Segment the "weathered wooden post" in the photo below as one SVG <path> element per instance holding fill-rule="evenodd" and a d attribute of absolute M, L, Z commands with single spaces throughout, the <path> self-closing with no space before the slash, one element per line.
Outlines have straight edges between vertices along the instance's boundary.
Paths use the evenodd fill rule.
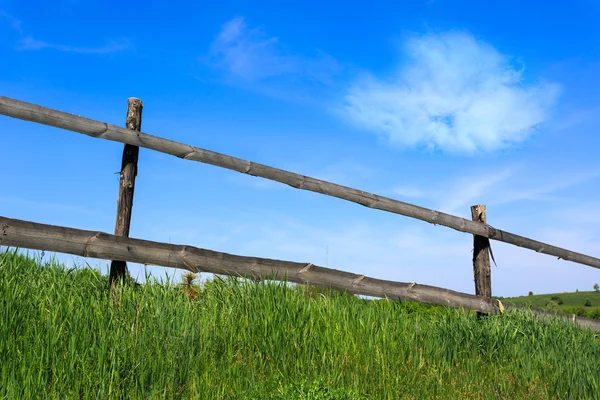
<path fill-rule="evenodd" d="M 491 298 L 492 293 L 491 288 L 491 277 L 490 254 L 490 243 L 488 238 L 474 234 L 473 264 L 475 287 L 476 296 L 477 295 Z M 472 220 L 481 223 L 486 224 L 486 209 L 485 205 L 473 205 L 471 208 Z"/>
<path fill-rule="evenodd" d="M 119 192 L 117 206 L 117 214 L 115 228 L 115 235 L 129 237 L 132 210 L 136 175 L 137 177 L 138 164 L 139 147 L 126 144 L 123 150 Z M 142 114 L 143 102 L 136 98 L 129 98 L 126 120 L 126 128 L 135 131 L 141 131 Z M 110 269 L 109 280 L 111 286 L 117 281 L 122 283 L 125 278 L 127 270 L 126 261 L 112 260 Z"/>

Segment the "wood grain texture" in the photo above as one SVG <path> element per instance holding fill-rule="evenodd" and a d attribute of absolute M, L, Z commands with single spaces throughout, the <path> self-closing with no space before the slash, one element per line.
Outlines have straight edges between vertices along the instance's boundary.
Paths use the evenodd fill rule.
<path fill-rule="evenodd" d="M 135 181 L 138 171 L 138 167 L 139 147 L 131 144 L 125 144 L 122 156 L 119 191 L 117 203 L 117 213 L 115 227 L 115 235 L 129 237 L 135 186 Z M 129 98 L 125 124 L 126 128 L 137 133 L 141 130 L 142 114 L 143 104 L 141 100 L 134 98 Z M 111 285 L 116 282 L 124 280 L 127 272 L 127 266 L 125 261 L 121 260 L 112 260 L 110 268 L 109 281 Z"/>
<path fill-rule="evenodd" d="M 296 188 L 324 194 L 356 203 L 370 208 L 377 209 L 421 220 L 433 224 L 445 226 L 453 229 L 522 247 L 570 261 L 600 269 L 600 259 L 500 230 L 488 225 L 370 193 L 241 159 L 151 135 L 132 131 L 116 126 L 5 97 L 0 97 L 0 114 L 12 117 L 69 130 L 90 136 L 150 149 L 185 159 L 205 163 L 280 182 Z"/>
<path fill-rule="evenodd" d="M 501 305 L 498 300 L 458 292 L 433 286 L 376 279 L 357 274 L 326 268 L 308 263 L 304 263 L 235 255 L 183 245 L 177 245 L 130 238 L 94 231 L 90 231 L 0 217 L 0 246 L 16 247 L 56 252 L 101 259 L 117 259 L 144 264 L 184 269 L 193 272 L 210 272 L 216 274 L 247 278 L 255 280 L 278 280 L 344 290 L 350 293 L 390 299 L 399 299 L 474 310 L 488 314 L 497 312 Z M 600 320 L 562 316 L 560 317 L 600 332 Z M 539 310 L 533 310 L 538 315 L 546 319 L 552 315 Z"/>
<path fill-rule="evenodd" d="M 474 235 L 473 238 L 474 245 L 473 252 L 473 265 L 475 288 L 476 295 L 491 298 L 492 294 L 491 285 L 490 245 L 489 239 L 479 235 Z M 486 209 L 485 205 L 475 205 L 471 207 L 472 220 L 483 224 L 487 224 L 486 213 Z"/>

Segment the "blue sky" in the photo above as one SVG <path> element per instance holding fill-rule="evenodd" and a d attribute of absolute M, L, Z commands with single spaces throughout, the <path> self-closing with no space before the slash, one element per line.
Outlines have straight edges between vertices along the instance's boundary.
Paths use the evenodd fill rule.
<path fill-rule="evenodd" d="M 136 2 L 58 0 L 53 2 L 0 0 L 0 94 L 123 126 L 128 96 L 144 101 L 142 131 L 469 218 L 471 204 L 486 204 L 491 226 L 599 257 L 600 243 L 596 227 L 600 220 L 600 166 L 598 162 L 600 107 L 600 3 L 594 0 L 565 2 L 516 2 L 436 1 L 347 3 L 234 1 L 208 5 L 202 1 Z M 313 263 L 387 279 L 428 284 L 473 293 L 472 236 L 257 178 L 141 149 L 131 236 L 249 255 Z M 107 232 L 113 231 L 122 145 L 0 116 L 3 168 L 2 216 Z M 599 270 L 492 241 L 497 266 L 492 269 L 493 294 L 503 296 L 560 291 L 589 290 L 600 280 Z M 143 266 L 129 265 L 133 276 L 143 275 Z M 87 260 L 93 265 L 106 269 L 105 261 Z M 59 257 L 71 263 L 82 260 L 69 256 Z M 153 274 L 165 273 L 163 268 L 149 268 Z"/>

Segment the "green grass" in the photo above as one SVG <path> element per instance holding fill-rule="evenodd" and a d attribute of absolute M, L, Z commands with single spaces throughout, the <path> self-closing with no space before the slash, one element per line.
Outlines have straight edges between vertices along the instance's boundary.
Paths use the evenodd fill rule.
<path fill-rule="evenodd" d="M 533 295 L 529 296 L 523 296 L 503 299 L 508 302 L 521 305 L 525 305 L 543 309 L 550 309 L 565 314 L 576 314 L 585 317 L 600 319 L 600 291 L 582 291 L 578 292 L 571 292 Z M 557 297 L 563 302 L 559 305 L 556 300 L 551 303 L 553 297 Z M 589 306 L 585 305 L 589 299 Z"/>
<path fill-rule="evenodd" d="M 395 301 L 370 301 L 331 291 L 287 287 L 279 283 L 253 283 L 231 279 L 210 281 L 195 292 L 156 282 L 122 290 L 119 306 L 111 304 L 105 277 L 90 269 L 75 271 L 8 252 L 0 253 L 0 399 L 297 399 L 479 399 L 600 398 L 600 341 L 596 335 L 562 321 L 538 322 L 528 313 L 518 312 L 480 319 L 468 312 Z"/>

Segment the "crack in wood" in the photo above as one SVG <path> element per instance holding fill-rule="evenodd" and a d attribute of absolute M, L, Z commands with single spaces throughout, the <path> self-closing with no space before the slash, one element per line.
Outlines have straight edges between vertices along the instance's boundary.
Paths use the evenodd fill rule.
<path fill-rule="evenodd" d="M 92 235 L 85 241 L 84 246 L 83 256 L 86 257 L 88 257 L 90 253 L 89 252 L 88 247 L 93 244 L 93 242 L 103 233 L 99 232 L 96 232 Z"/>
<path fill-rule="evenodd" d="M 309 271 L 313 266 L 313 264 L 312 263 L 308 263 L 307 265 L 298 271 L 298 274 L 302 274 Z"/>
<path fill-rule="evenodd" d="M 357 286 L 365 277 L 365 275 L 361 275 L 359 276 L 355 279 L 352 281 L 352 285 L 355 286 Z"/>

